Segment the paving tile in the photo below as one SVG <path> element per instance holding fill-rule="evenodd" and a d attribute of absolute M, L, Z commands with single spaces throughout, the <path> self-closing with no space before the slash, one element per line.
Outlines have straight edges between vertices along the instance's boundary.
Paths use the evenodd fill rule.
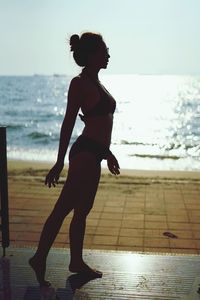
<path fill-rule="evenodd" d="M 102 212 L 104 207 L 103 205 L 99 206 L 100 205 L 94 205 L 92 209 L 94 213 L 95 212 Z"/>
<path fill-rule="evenodd" d="M 94 219 L 88 218 L 87 221 L 87 225 L 90 226 L 97 226 L 97 225 L 99 221 L 98 219 Z"/>
<path fill-rule="evenodd" d="M 164 204 L 164 200 L 163 199 L 155 198 L 147 198 L 145 201 L 146 206 L 147 204 L 162 205 Z"/>
<path fill-rule="evenodd" d="M 191 234 L 194 239 L 199 239 L 200 241 L 200 231 L 192 231 Z"/>
<path fill-rule="evenodd" d="M 193 204 L 191 203 L 185 203 L 186 209 L 189 210 L 200 210 L 200 203 Z"/>
<path fill-rule="evenodd" d="M 96 244 L 92 244 L 91 246 L 87 248 L 86 246 L 86 249 L 93 249 L 100 250 L 98 249 L 107 250 L 117 250 L 117 246 L 113 245 L 108 245 Z"/>
<path fill-rule="evenodd" d="M 188 197 L 184 197 L 184 203 L 187 204 L 192 204 L 196 205 L 200 202 L 199 201 L 200 196 L 193 197 L 189 196 Z"/>
<path fill-rule="evenodd" d="M 57 243 L 67 243 L 65 242 L 69 243 L 69 236 L 70 235 L 66 234 L 59 233 L 56 238 L 55 241 Z"/>
<path fill-rule="evenodd" d="M 95 226 L 91 226 L 87 225 L 86 228 L 86 233 L 89 234 L 95 234 L 96 230 L 97 227 Z"/>
<path fill-rule="evenodd" d="M 112 220 L 103 219 L 99 220 L 98 224 L 98 228 L 99 226 L 102 227 L 112 227 L 110 228 L 115 227 L 120 227 L 121 225 L 121 221 L 119 220 Z"/>
<path fill-rule="evenodd" d="M 144 229 L 140 229 L 126 228 L 121 228 L 119 234 L 120 237 L 142 237 L 144 234 Z"/>
<path fill-rule="evenodd" d="M 118 237 L 116 236 L 111 236 L 107 235 L 109 236 L 103 235 L 95 235 L 93 240 L 93 244 L 111 245 L 116 245 Z"/>
<path fill-rule="evenodd" d="M 183 191 L 183 194 L 184 198 L 191 197 L 199 197 L 200 195 L 200 191 L 199 190 L 195 190 L 196 187 L 195 186 L 191 186 L 191 190 L 187 189 Z"/>
<path fill-rule="evenodd" d="M 191 230 L 191 225 L 190 223 L 178 222 L 174 222 L 168 221 L 168 227 L 171 231 L 172 229 L 179 230 Z"/>
<path fill-rule="evenodd" d="M 96 230 L 95 234 L 98 235 L 102 235 L 117 236 L 119 234 L 120 228 L 118 227 L 102 227 L 98 226 L 96 229 Z"/>
<path fill-rule="evenodd" d="M 144 208 L 144 200 L 139 202 L 137 202 L 133 200 L 134 201 L 127 201 L 125 204 L 125 208 Z"/>
<path fill-rule="evenodd" d="M 200 223 L 191 223 L 190 226 L 192 230 L 199 230 L 200 232 Z"/>
<path fill-rule="evenodd" d="M 124 207 L 125 201 L 125 200 L 118 201 L 112 200 L 114 201 L 107 201 L 105 204 L 105 206 L 117 207 L 115 206 L 120 207 Z"/>
<path fill-rule="evenodd" d="M 13 223 L 15 224 L 11 223 L 9 225 L 10 232 L 16 231 L 16 232 L 20 231 L 22 232 L 26 231 L 37 232 L 41 232 L 41 230 L 43 226 L 42 224 L 26 224 L 22 223 L 24 224 L 18 223 L 19 224 Z"/>
<path fill-rule="evenodd" d="M 146 203 L 145 205 L 145 209 L 152 209 L 153 208 L 155 210 L 161 210 L 165 209 L 165 204 L 158 203 L 158 204 L 153 203 L 149 202 L 151 203 Z"/>
<path fill-rule="evenodd" d="M 167 220 L 167 219 L 166 215 L 159 215 L 145 214 L 145 222 L 147 221 L 151 221 L 155 222 L 159 221 L 162 222 L 166 222 Z"/>
<path fill-rule="evenodd" d="M 196 249 L 196 246 L 195 241 L 194 241 L 191 239 L 171 239 L 169 240 L 170 244 L 170 247 L 173 248 L 177 248 Z"/>
<path fill-rule="evenodd" d="M 68 215 L 65 219 L 62 225 L 60 230 L 64 230 L 62 229 L 67 230 L 68 229 L 71 222 L 72 216 L 70 216 Z"/>
<path fill-rule="evenodd" d="M 197 249 L 200 249 L 200 240 L 193 240 L 193 241 L 195 244 Z"/>
<path fill-rule="evenodd" d="M 140 214 L 128 213 L 124 213 L 123 216 L 123 220 L 127 220 L 140 221 L 144 221 L 144 214 Z"/>
<path fill-rule="evenodd" d="M 162 208 L 158 208 L 153 206 L 149 208 L 147 208 L 145 207 L 144 213 L 148 215 L 166 215 L 166 210 L 164 206 Z"/>
<path fill-rule="evenodd" d="M 10 246 L 17 247 L 35 247 L 36 245 L 37 244 L 33 241 L 22 241 L 18 240 L 16 241 L 10 241 Z"/>
<path fill-rule="evenodd" d="M 39 231 L 38 233 L 34 232 L 18 232 L 18 233 L 17 237 L 19 241 L 37 241 L 35 242 L 39 241 L 40 235 Z"/>
<path fill-rule="evenodd" d="M 117 246 L 117 249 L 115 250 L 124 251 L 139 252 L 143 252 L 144 248 L 140 246 Z"/>
<path fill-rule="evenodd" d="M 120 236 L 118 240 L 118 246 L 143 246 L 143 237 L 122 237 Z"/>
<path fill-rule="evenodd" d="M 163 233 L 166 231 L 162 229 L 144 229 L 144 237 L 149 238 L 147 237 L 154 238 L 164 238 Z"/>
<path fill-rule="evenodd" d="M 87 247 L 91 245 L 93 243 L 94 235 L 91 235 L 86 233 L 84 239 L 84 247 L 87 246 Z"/>
<path fill-rule="evenodd" d="M 122 220 L 121 225 L 122 228 L 144 228 L 144 222 L 142 221 L 126 220 Z"/>
<path fill-rule="evenodd" d="M 143 214 L 144 212 L 144 207 L 125 207 L 123 210 L 124 213 L 130 213 L 139 214 Z"/>
<path fill-rule="evenodd" d="M 155 247 L 153 248 L 157 247 L 159 248 L 162 247 L 169 247 L 169 240 L 167 239 L 159 238 L 155 238 L 145 237 L 144 240 L 144 247 Z"/>
<path fill-rule="evenodd" d="M 198 216 L 189 216 L 189 218 L 188 218 L 191 224 L 192 223 L 196 223 L 200 221 L 200 217 Z"/>
<path fill-rule="evenodd" d="M 11 231 L 9 235 L 11 241 L 15 241 L 19 239 L 18 238 L 19 232 L 13 231 Z"/>
<path fill-rule="evenodd" d="M 189 222 L 189 220 L 188 216 L 176 215 L 167 215 L 167 221 L 170 222 Z"/>
<path fill-rule="evenodd" d="M 155 228 L 163 229 L 167 229 L 168 227 L 167 222 L 158 222 L 160 221 L 155 222 L 151 221 L 146 221 L 145 219 L 145 229 L 157 229 Z"/>
<path fill-rule="evenodd" d="M 109 212 L 114 213 L 122 213 L 124 209 L 124 207 L 118 207 L 108 206 L 104 206 L 103 211 L 109 213 Z"/>
<path fill-rule="evenodd" d="M 191 210 L 188 210 L 188 211 L 189 216 L 193 217 L 191 216 L 195 216 L 199 217 L 200 220 L 200 209 L 196 210 L 198 209 L 193 210 L 189 209 Z"/>
<path fill-rule="evenodd" d="M 188 214 L 188 212 L 186 208 L 182 208 L 177 210 L 178 209 L 172 208 L 170 208 L 166 207 L 166 213 L 167 215 L 171 215 L 174 216 L 172 215 L 179 216 L 187 216 Z"/>
<path fill-rule="evenodd" d="M 123 213 L 116 213 L 112 212 L 114 213 L 108 212 L 102 212 L 101 215 L 101 219 L 106 219 L 117 220 L 121 220 L 123 216 Z"/>
<path fill-rule="evenodd" d="M 170 203 L 166 202 L 165 204 L 166 208 L 166 210 L 169 209 L 174 210 L 172 211 L 177 210 L 185 209 L 185 203 L 184 202 L 180 203 L 177 203 L 173 202 L 175 203 Z"/>
<path fill-rule="evenodd" d="M 89 218 L 93 219 L 97 219 L 101 216 L 101 212 L 96 212 L 92 210 L 89 214 L 88 216 L 88 220 Z"/>
<path fill-rule="evenodd" d="M 142 191 L 136 191 L 134 194 L 134 198 L 144 198 L 145 196 L 145 190 L 144 192 Z"/>

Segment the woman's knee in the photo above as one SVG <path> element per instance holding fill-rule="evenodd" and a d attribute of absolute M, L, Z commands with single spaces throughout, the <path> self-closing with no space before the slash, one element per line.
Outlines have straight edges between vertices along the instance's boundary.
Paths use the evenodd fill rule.
<path fill-rule="evenodd" d="M 52 216 L 54 216 L 56 218 L 64 218 L 70 213 L 73 208 L 72 204 L 61 194 L 56 203 L 55 204 L 55 205 L 52 212 Z"/>
<path fill-rule="evenodd" d="M 62 217 L 66 217 L 73 209 L 73 205 L 71 201 L 68 201 L 68 199 L 58 199 L 57 203 L 55 205 L 53 210 L 55 215 Z"/>
<path fill-rule="evenodd" d="M 73 218 L 76 219 L 80 219 L 78 220 L 85 219 L 86 219 L 92 208 L 92 205 L 82 208 L 74 208 L 74 214 Z"/>
<path fill-rule="evenodd" d="M 66 217 L 69 212 L 69 210 L 65 210 L 64 208 L 61 208 L 57 205 L 55 205 L 54 208 L 51 213 L 49 217 L 55 220 L 55 222 L 60 221 L 58 220 L 63 221 L 65 217 Z"/>

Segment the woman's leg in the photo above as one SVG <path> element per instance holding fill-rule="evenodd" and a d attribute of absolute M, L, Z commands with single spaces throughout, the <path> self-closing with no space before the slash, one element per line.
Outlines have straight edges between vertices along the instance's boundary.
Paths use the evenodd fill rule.
<path fill-rule="evenodd" d="M 56 204 L 52 212 L 46 221 L 43 228 L 37 250 L 35 254 L 29 261 L 30 264 L 36 273 L 37 280 L 41 284 L 49 284 L 44 280 L 46 265 L 46 259 L 49 251 L 56 237 L 64 219 L 74 207 L 80 207 L 81 199 L 83 204 L 85 203 L 83 214 L 85 214 L 85 219 L 87 214 L 84 213 L 87 209 L 88 213 L 92 206 L 99 180 L 100 174 L 100 163 L 97 165 L 94 154 L 83 152 L 73 157 L 70 162 L 67 179 Z M 78 225 L 80 232 L 75 230 L 77 223 L 73 216 L 72 226 L 70 226 L 70 234 L 72 241 L 72 249 L 77 249 L 76 248 L 76 241 L 79 241 L 79 249 L 82 247 L 85 229 L 85 220 Z M 93 177 L 95 173 L 98 178 L 94 181 Z M 73 257 L 75 257 L 73 250 L 71 252 Z M 91 197 L 92 193 L 94 195 L 93 200 Z M 78 252 L 80 258 L 80 249 Z M 74 213 L 74 217 L 78 214 Z M 98 168 L 99 172 L 96 172 Z M 87 206 L 91 207 L 87 208 Z M 82 256 L 82 249 L 81 254 Z"/>
<path fill-rule="evenodd" d="M 46 264 L 46 259 L 50 249 L 57 235 L 65 217 L 73 209 L 72 205 L 72 201 L 68 201 L 68 196 L 70 200 L 69 190 L 70 188 L 67 180 L 64 185 L 60 195 L 55 205 L 53 210 L 47 219 L 43 227 L 40 238 L 37 250 L 32 258 L 30 258 L 29 263 L 34 270 L 35 271 L 38 282 L 43 285 L 49 285 L 50 283 L 43 278 L 45 278 Z"/>
<path fill-rule="evenodd" d="M 70 226 L 70 243 L 71 261 L 69 267 L 70 271 L 77 272 L 81 270 L 84 264 L 82 254 L 83 244 L 85 232 L 86 223 L 86 219 L 93 205 L 95 197 L 99 182 L 101 171 L 101 166 L 99 161 L 98 163 L 94 154 L 87 152 L 83 152 L 76 156 L 76 161 L 73 163 L 80 166 L 80 161 L 82 161 L 81 166 L 82 166 L 81 170 L 79 167 L 79 179 L 80 181 L 78 185 L 79 193 L 76 198 L 76 202 L 74 204 L 74 214 Z"/>
<path fill-rule="evenodd" d="M 69 189 L 68 184 L 67 180 L 56 203 L 53 210 L 47 219 L 43 227 L 40 238 L 37 250 L 35 254 L 36 257 L 41 260 L 46 260 L 47 256 L 52 245 L 61 227 L 65 217 L 70 213 L 73 208 L 72 203 L 67 198 L 70 196 L 68 191 Z"/>

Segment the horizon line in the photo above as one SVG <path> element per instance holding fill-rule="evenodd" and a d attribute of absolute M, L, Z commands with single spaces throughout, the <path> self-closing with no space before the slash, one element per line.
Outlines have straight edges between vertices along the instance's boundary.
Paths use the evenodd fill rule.
<path fill-rule="evenodd" d="M 142 76 L 140 75 L 146 76 L 150 75 L 151 76 L 155 75 L 156 76 L 160 75 L 160 76 L 164 75 L 163 76 L 200 76 L 200 73 L 148 73 L 142 72 L 140 73 L 117 73 L 101 74 L 101 76 L 107 76 L 118 75 L 116 76 L 125 75 L 129 75 Z M 28 77 L 47 76 L 62 77 L 67 76 L 72 77 L 77 75 L 75 74 L 56 73 L 33 73 L 31 74 L 0 74 L 0 77 Z"/>

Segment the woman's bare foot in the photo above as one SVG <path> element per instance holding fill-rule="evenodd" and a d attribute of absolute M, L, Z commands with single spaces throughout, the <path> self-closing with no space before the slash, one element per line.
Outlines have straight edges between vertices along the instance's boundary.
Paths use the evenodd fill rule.
<path fill-rule="evenodd" d="M 70 263 L 69 267 L 69 271 L 73 273 L 85 273 L 85 274 L 93 277 L 97 277 L 101 278 L 103 274 L 99 271 L 95 269 L 90 268 L 86 263 L 83 262 L 79 264 L 75 263 L 75 264 Z"/>
<path fill-rule="evenodd" d="M 50 286 L 51 284 L 50 282 L 45 280 L 44 278 L 45 276 L 46 266 L 46 262 L 42 262 L 38 260 L 33 255 L 33 257 L 29 259 L 29 265 L 31 266 L 35 273 L 38 283 L 42 286 Z"/>

